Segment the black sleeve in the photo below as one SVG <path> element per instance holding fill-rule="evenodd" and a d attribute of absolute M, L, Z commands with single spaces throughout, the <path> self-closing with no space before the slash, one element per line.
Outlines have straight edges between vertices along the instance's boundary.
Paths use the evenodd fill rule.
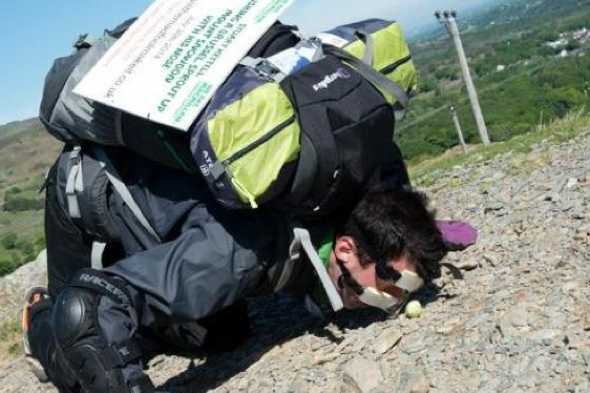
<path fill-rule="evenodd" d="M 104 270 L 122 278 L 143 295 L 145 301 L 141 311 L 142 325 L 148 324 L 160 314 L 170 321 L 191 321 L 199 319 L 222 309 L 255 292 L 263 279 L 275 252 L 276 227 L 270 217 L 259 211 L 229 211 L 219 208 L 209 208 L 201 205 L 192 210 L 185 221 L 180 234 L 176 239 L 135 254 L 118 262 Z"/>

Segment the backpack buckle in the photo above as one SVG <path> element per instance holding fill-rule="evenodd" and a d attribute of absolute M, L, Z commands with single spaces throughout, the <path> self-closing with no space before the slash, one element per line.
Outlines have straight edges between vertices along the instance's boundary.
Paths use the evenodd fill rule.
<path fill-rule="evenodd" d="M 87 32 L 86 34 L 81 34 L 74 43 L 72 46 L 78 50 L 85 49 L 87 49 L 91 47 L 91 43 L 87 40 L 88 36 Z"/>
<path fill-rule="evenodd" d="M 246 57 L 239 63 L 242 65 L 250 68 L 256 72 L 259 76 L 265 79 L 279 83 L 281 81 L 285 78 L 285 74 L 273 64 L 265 58 L 256 58 Z"/>
<path fill-rule="evenodd" d="M 271 63 L 266 59 L 262 59 L 260 63 L 257 65 L 256 69 L 262 74 L 274 79 L 275 76 L 281 73 L 280 70 Z"/>

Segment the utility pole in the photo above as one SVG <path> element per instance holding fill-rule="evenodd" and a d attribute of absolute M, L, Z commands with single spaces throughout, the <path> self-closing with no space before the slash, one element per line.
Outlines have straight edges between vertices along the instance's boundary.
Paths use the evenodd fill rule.
<path fill-rule="evenodd" d="M 461 128 L 457 114 L 457 113 L 456 109 L 454 105 L 450 106 L 450 109 L 455 127 L 459 138 L 459 140 L 462 146 L 464 153 L 467 154 L 468 152 L 467 146 L 464 140 Z"/>
<path fill-rule="evenodd" d="M 457 14 L 456 11 L 436 11 L 435 16 L 440 23 L 442 24 L 453 40 L 457 51 L 462 72 L 464 81 L 466 86 L 469 98 L 480 136 L 484 146 L 488 146 L 490 142 L 482 111 L 479 102 L 477 95 L 468 66 L 467 58 L 466 58 L 460 36 L 456 18 Z"/>

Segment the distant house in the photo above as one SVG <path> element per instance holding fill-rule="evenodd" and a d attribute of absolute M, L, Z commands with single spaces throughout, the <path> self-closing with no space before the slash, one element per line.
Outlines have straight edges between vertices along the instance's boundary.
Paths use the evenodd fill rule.
<path fill-rule="evenodd" d="M 588 29 L 586 28 L 582 28 L 582 29 L 575 31 L 572 34 L 572 38 L 576 40 L 584 40 L 588 39 L 590 33 Z"/>
<path fill-rule="evenodd" d="M 496 72 L 500 72 L 505 70 L 506 68 L 506 66 L 502 64 L 500 64 L 496 66 Z"/>
<path fill-rule="evenodd" d="M 547 42 L 546 45 L 550 47 L 555 49 L 556 48 L 567 45 L 569 41 L 568 40 L 564 38 L 560 38 L 559 40 L 551 42 Z"/>

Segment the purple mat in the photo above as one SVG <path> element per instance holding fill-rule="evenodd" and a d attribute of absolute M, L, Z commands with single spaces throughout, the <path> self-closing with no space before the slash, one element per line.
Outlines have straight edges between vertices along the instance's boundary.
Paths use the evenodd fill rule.
<path fill-rule="evenodd" d="M 437 227 L 441 233 L 444 241 L 450 251 L 462 250 L 476 243 L 477 237 L 477 229 L 468 223 L 463 221 L 452 220 L 448 221 L 442 220 L 437 220 L 436 223 Z"/>

